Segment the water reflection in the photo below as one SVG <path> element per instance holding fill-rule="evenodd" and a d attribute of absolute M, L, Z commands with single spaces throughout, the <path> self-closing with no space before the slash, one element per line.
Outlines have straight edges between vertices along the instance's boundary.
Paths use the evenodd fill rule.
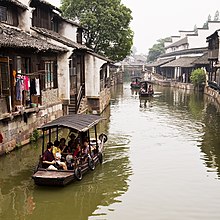
<path fill-rule="evenodd" d="M 213 172 L 217 172 L 218 176 L 219 179 L 220 177 L 220 135 L 219 137 L 220 131 L 220 113 L 218 108 L 215 107 L 218 106 L 214 104 L 212 99 L 212 102 L 208 102 L 206 103 L 206 107 L 204 113 L 204 125 L 203 130 L 204 134 L 202 138 L 200 147 L 203 154 L 203 160 L 205 161 L 205 165 L 208 167 L 208 171 Z"/>
<path fill-rule="evenodd" d="M 24 219 L 32 214 L 35 208 L 35 203 L 33 200 L 33 196 L 31 175 L 35 165 L 34 160 L 35 162 L 36 155 L 39 155 L 39 148 L 34 145 L 31 145 L 15 151 L 6 156 L 1 158 L 0 181 L 0 219 Z"/>
<path fill-rule="evenodd" d="M 23 219 L 27 220 L 52 219 L 136 219 L 167 219 L 171 220 L 182 219 L 219 219 L 220 214 L 218 205 L 220 201 L 219 184 L 220 170 L 220 139 L 219 135 L 220 125 L 220 119 L 219 106 L 202 94 L 166 87 L 154 86 L 157 95 L 149 99 L 140 100 L 138 94 L 130 88 L 130 84 L 126 84 L 111 88 L 112 95 L 111 104 L 102 115 L 107 119 L 97 127 L 97 131 L 104 131 L 108 136 L 105 148 L 104 162 L 101 166 L 97 166 L 94 172 L 87 173 L 81 182 L 75 182 L 63 188 L 55 187 L 40 187 L 34 185 L 31 175 L 42 149 L 31 144 L 0 159 L 0 219 Z M 64 131 L 58 135 L 67 137 L 67 133 Z"/>
<path fill-rule="evenodd" d="M 116 140 L 110 135 L 105 147 L 104 159 L 104 163 L 96 168 L 94 172 L 90 172 L 84 176 L 82 182 L 75 182 L 63 188 L 57 187 L 43 187 L 35 186 L 31 176 L 41 151 L 41 147 L 31 146 L 27 146 L 19 150 L 13 152 L 5 157 L 1 158 L 0 181 L 0 219 L 42 219 L 46 220 L 52 219 L 88 219 L 88 216 L 96 216 L 95 211 L 99 209 L 99 206 L 109 206 L 109 204 L 121 202 L 117 198 L 128 190 L 128 179 L 131 174 L 131 169 L 127 152 L 128 150 L 126 146 L 127 140 L 122 137 L 118 137 L 120 141 Z M 97 126 L 97 131 L 103 131 L 108 135 L 110 108 L 109 106 L 103 114 L 107 119 Z M 59 133 L 59 137 L 67 135 L 66 131 Z M 37 145 L 41 146 L 41 139 Z M 120 156 L 117 155 L 120 151 Z"/>

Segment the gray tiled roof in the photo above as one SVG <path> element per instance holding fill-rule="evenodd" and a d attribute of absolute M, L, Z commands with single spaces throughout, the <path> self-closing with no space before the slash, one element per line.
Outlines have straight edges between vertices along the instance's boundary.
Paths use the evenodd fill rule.
<path fill-rule="evenodd" d="M 191 63 L 195 64 L 204 64 L 208 65 L 209 64 L 208 57 L 208 52 L 205 53 L 201 56 L 196 59 L 196 60 Z"/>
<path fill-rule="evenodd" d="M 44 0 L 31 0 L 30 6 L 36 5 L 37 4 L 46 5 L 52 9 L 56 10 L 57 11 L 61 12 L 61 10 L 55 6 Z"/>
<path fill-rule="evenodd" d="M 23 9 L 28 9 L 28 7 L 19 1 L 17 0 L 0 0 L 0 2 L 8 2 L 13 4 Z"/>
<path fill-rule="evenodd" d="M 155 61 L 151 63 L 146 64 L 145 66 L 148 67 L 157 67 L 167 63 L 174 60 L 176 58 L 168 58 L 166 59 L 162 59 Z"/>
<path fill-rule="evenodd" d="M 176 51 L 168 53 L 167 53 L 160 55 L 161 59 L 162 57 L 166 58 L 165 57 L 169 58 L 171 56 L 185 55 L 190 54 L 200 54 L 197 56 L 199 56 L 208 50 L 208 47 L 205 47 L 201 48 L 193 48 L 181 50 Z"/>
<path fill-rule="evenodd" d="M 0 23 L 0 47 L 16 48 L 20 48 L 33 49 L 39 51 L 46 51 L 63 52 L 67 51 L 66 48 L 57 46 L 47 42 L 47 41 L 41 39 L 36 37 L 32 36 L 29 34 L 16 28 L 13 28 Z"/>
<path fill-rule="evenodd" d="M 168 46 L 165 48 L 175 47 L 182 46 L 180 45 L 188 44 L 188 40 L 186 36 L 185 38 L 183 38 Z"/>
<path fill-rule="evenodd" d="M 194 61 L 199 57 L 181 57 L 175 60 L 165 64 L 160 67 L 192 67 L 194 66 L 193 61 Z"/>
<path fill-rule="evenodd" d="M 82 49 L 91 50 L 90 48 L 86 47 L 86 46 L 75 42 L 63 36 L 56 32 L 43 28 L 36 27 L 32 27 L 32 29 L 39 33 L 40 34 L 41 34 L 57 41 L 66 45 L 66 46 L 73 47 L 77 49 Z"/>

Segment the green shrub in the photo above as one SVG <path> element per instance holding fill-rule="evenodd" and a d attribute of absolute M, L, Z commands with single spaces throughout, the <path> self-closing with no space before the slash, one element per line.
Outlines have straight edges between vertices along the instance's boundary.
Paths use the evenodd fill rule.
<path fill-rule="evenodd" d="M 33 142 L 37 142 L 38 138 L 39 140 L 40 135 L 38 130 L 36 128 L 31 135 L 30 137 L 30 141 Z"/>
<path fill-rule="evenodd" d="M 204 85 L 206 78 L 206 74 L 204 70 L 200 68 L 197 69 L 193 70 L 195 71 L 192 71 L 190 78 L 190 79 L 194 86 L 199 86 L 197 87 Z"/>

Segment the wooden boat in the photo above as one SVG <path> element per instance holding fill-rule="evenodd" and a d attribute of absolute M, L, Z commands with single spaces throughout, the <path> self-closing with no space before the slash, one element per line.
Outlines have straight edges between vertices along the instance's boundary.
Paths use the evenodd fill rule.
<path fill-rule="evenodd" d="M 83 174 L 90 170 L 94 171 L 97 164 L 102 163 L 103 159 L 104 144 L 107 140 L 107 136 L 103 133 L 98 136 L 96 126 L 100 121 L 104 119 L 103 117 L 97 115 L 83 114 L 72 114 L 70 115 L 63 116 L 55 120 L 44 125 L 39 129 L 43 132 L 42 155 L 40 155 L 38 164 L 32 176 L 32 178 L 36 185 L 43 185 L 64 186 L 75 180 L 82 180 Z M 56 135 L 56 139 L 58 139 L 58 134 L 59 130 L 64 128 L 69 129 L 69 133 L 74 133 L 78 135 L 78 139 L 79 143 L 82 143 L 82 138 L 86 136 L 89 140 L 89 152 L 87 156 L 82 157 L 78 157 L 74 159 L 74 164 L 71 170 L 65 170 L 61 169 L 53 170 L 47 168 L 43 168 L 42 156 L 45 151 L 45 146 L 46 136 L 49 141 L 52 141 L 52 134 L 55 129 Z M 93 146 L 96 150 L 90 150 Z M 92 129 L 94 131 L 91 133 Z M 90 136 L 94 136 L 93 138 Z"/>
<path fill-rule="evenodd" d="M 153 97 L 154 94 L 153 85 L 150 81 L 142 81 L 140 82 L 141 86 L 141 87 L 139 91 L 139 97 Z"/>
<path fill-rule="evenodd" d="M 131 84 L 130 85 L 132 89 L 139 89 L 141 86 L 141 82 L 140 84 L 142 77 L 138 76 L 132 76 L 131 79 Z"/>

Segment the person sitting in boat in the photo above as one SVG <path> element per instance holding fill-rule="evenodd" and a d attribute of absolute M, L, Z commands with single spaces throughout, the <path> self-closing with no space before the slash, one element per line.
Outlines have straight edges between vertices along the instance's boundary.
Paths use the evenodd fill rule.
<path fill-rule="evenodd" d="M 56 166 L 56 162 L 54 156 L 52 152 L 53 144 L 52 142 L 48 142 L 47 145 L 47 150 L 44 152 L 42 160 L 43 166 L 42 164 L 43 168 L 47 169 L 45 168 L 47 168 L 55 170 L 57 170 Z"/>
<path fill-rule="evenodd" d="M 76 148 L 76 135 L 73 133 L 71 133 L 69 137 L 70 137 L 70 141 L 68 141 L 68 147 L 71 151 L 72 153 Z"/>
<path fill-rule="evenodd" d="M 77 143 L 77 146 L 73 154 L 73 157 L 76 158 L 77 158 L 81 156 L 81 147 L 80 143 Z"/>
<path fill-rule="evenodd" d="M 153 89 L 151 85 L 149 85 L 148 90 L 148 94 L 153 94 L 154 93 Z"/>
<path fill-rule="evenodd" d="M 74 168 L 74 162 L 73 155 L 69 149 L 67 149 L 66 162 L 68 171 L 69 170 L 73 170 Z"/>
<path fill-rule="evenodd" d="M 66 144 L 66 139 L 65 138 L 61 138 L 60 140 L 60 144 L 59 147 L 61 151 L 62 156 L 63 155 L 67 155 L 68 151 L 67 153 L 68 147 Z"/>
<path fill-rule="evenodd" d="M 89 147 L 89 143 L 88 139 L 85 139 L 83 143 L 82 150 L 82 156 L 85 160 L 86 161 L 88 157 L 89 153 L 89 149 L 90 151 Z"/>
<path fill-rule="evenodd" d="M 57 140 L 54 141 L 53 153 L 55 160 L 58 166 L 60 166 L 63 170 L 67 170 L 67 167 L 65 162 L 61 161 L 62 156 L 61 153 L 62 152 L 59 146 L 60 144 L 61 143 Z"/>
<path fill-rule="evenodd" d="M 56 153 L 60 153 L 61 155 L 62 150 L 61 152 L 60 146 L 59 148 L 60 143 L 57 139 L 56 141 L 55 139 L 53 149 L 52 151 L 55 158 L 56 157 Z"/>
<path fill-rule="evenodd" d="M 142 85 L 139 92 L 142 94 L 146 92 L 145 85 Z"/>

